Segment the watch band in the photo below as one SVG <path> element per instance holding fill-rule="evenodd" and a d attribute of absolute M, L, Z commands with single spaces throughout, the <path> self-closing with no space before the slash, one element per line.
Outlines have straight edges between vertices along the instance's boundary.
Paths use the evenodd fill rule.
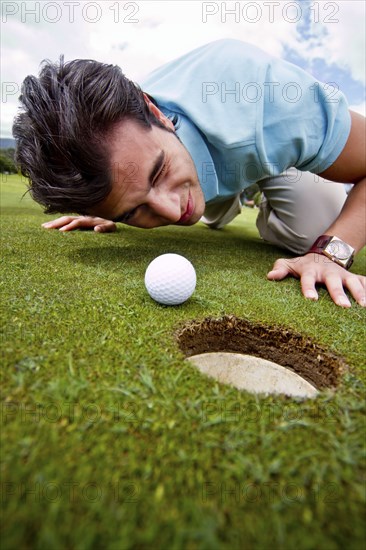
<path fill-rule="evenodd" d="M 316 240 L 311 247 L 308 252 L 312 252 L 320 254 L 323 254 L 324 248 L 328 245 L 330 241 L 333 237 L 328 235 L 320 235 Z"/>
<path fill-rule="evenodd" d="M 322 235 L 318 237 L 309 250 L 308 253 L 312 252 L 318 254 L 323 255 L 327 257 L 334 262 L 346 269 L 350 268 L 353 262 L 354 254 L 354 248 L 349 245 L 336 236 Z M 338 246 L 347 250 L 346 255 L 337 254 L 337 252 L 333 248 Z"/>

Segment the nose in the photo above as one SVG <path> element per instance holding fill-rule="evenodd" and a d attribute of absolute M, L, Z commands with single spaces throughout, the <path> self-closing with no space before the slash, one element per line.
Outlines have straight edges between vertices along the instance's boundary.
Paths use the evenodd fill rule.
<path fill-rule="evenodd" d="M 162 219 L 170 224 L 178 222 L 182 215 L 181 210 L 181 199 L 179 194 L 171 191 L 169 192 L 161 190 L 153 190 L 150 194 L 148 203 L 149 209 L 154 218 Z"/>

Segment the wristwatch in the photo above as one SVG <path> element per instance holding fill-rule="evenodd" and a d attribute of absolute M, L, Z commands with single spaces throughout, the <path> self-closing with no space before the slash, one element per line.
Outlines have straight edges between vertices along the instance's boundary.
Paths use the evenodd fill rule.
<path fill-rule="evenodd" d="M 335 236 L 321 235 L 314 243 L 308 252 L 309 253 L 313 252 L 314 253 L 325 255 L 333 261 L 346 269 L 350 268 L 353 262 L 354 254 L 354 249 L 347 243 Z"/>

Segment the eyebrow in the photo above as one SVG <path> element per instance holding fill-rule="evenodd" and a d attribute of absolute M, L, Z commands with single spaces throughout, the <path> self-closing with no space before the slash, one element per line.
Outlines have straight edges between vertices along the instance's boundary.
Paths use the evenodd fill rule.
<path fill-rule="evenodd" d="M 159 155 L 158 155 L 150 172 L 148 180 L 149 182 L 149 186 L 152 186 L 157 175 L 161 169 L 163 165 L 165 157 L 165 153 L 162 149 Z M 124 219 L 128 217 L 136 208 L 132 210 L 131 210 L 120 215 L 112 220 L 114 222 L 119 222 L 123 223 Z"/>

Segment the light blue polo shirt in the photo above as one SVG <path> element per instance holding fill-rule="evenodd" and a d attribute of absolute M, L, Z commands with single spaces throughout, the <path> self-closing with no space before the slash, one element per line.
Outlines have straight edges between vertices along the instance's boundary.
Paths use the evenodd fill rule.
<path fill-rule="evenodd" d="M 178 115 L 177 135 L 188 150 L 195 164 L 206 202 L 217 202 L 238 194 L 249 185 L 268 176 L 280 174 L 291 166 L 303 171 L 322 172 L 336 160 L 346 143 L 350 131 L 351 121 L 345 96 L 331 86 L 321 83 L 298 67 L 268 54 L 252 45 L 234 39 L 225 39 L 213 42 L 198 48 L 152 72 L 141 84 L 142 89 L 153 97 L 165 115 Z"/>

